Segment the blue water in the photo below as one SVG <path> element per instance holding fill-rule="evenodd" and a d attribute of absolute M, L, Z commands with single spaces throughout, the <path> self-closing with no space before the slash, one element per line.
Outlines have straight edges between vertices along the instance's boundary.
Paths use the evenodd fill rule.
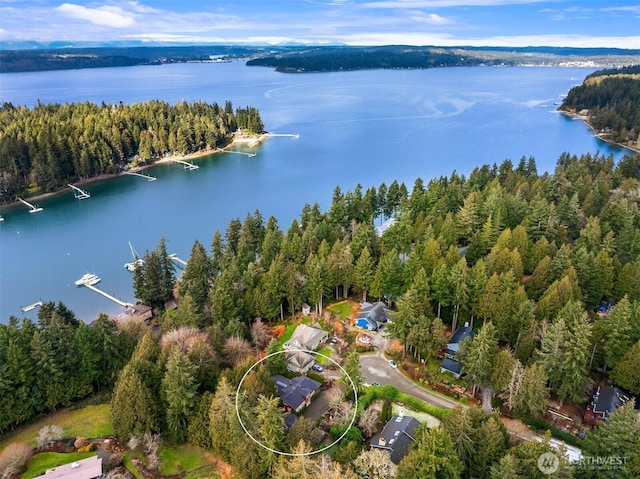
<path fill-rule="evenodd" d="M 1 208 L 5 221 L 0 224 L 0 321 L 6 322 L 10 315 L 22 316 L 21 307 L 39 300 L 60 300 L 88 322 L 100 312 L 117 313 L 120 307 L 73 282 L 88 271 L 101 276 L 100 288 L 126 301 L 134 302 L 131 276 L 122 265 L 131 258 L 128 240 L 139 253 L 153 249 L 163 235 L 171 252 L 186 260 L 196 238 L 208 247 L 216 228 L 224 231 L 230 219 L 260 210 L 265 219 L 273 214 L 285 230 L 306 203 L 317 201 L 324 210 L 328 207 L 336 184 L 345 191 L 360 183 L 366 187 L 403 180 L 410 191 L 417 176 L 425 180 L 454 171 L 467 176 L 475 166 L 535 156 L 539 171 L 552 171 L 560 154 L 567 151 L 578 155 L 598 151 L 620 158 L 625 152 L 595 139 L 585 125 L 557 113 L 555 102 L 594 69 L 572 68 L 451 68 L 401 71 L 389 70 L 308 74 L 285 74 L 237 62 L 222 64 L 185 64 L 0 75 L 0 101 L 32 106 L 40 102 L 139 102 L 158 98 L 169 102 L 201 100 L 259 108 L 268 131 L 300 134 L 299 139 L 281 137 L 269 139 L 254 150 L 258 154 L 251 158 L 234 154 L 219 154 L 197 160 L 200 170 L 189 171 L 176 164 L 162 165 L 146 171 L 159 179 L 154 183 L 130 176 L 86 186 L 92 198 L 80 202 L 70 192 L 38 203 L 45 211 L 30 215 L 26 207 Z M 36 310 L 25 314 L 34 319 Z"/>

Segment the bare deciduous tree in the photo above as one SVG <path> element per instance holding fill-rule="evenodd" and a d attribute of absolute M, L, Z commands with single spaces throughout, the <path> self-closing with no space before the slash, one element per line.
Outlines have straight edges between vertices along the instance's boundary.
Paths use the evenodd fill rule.
<path fill-rule="evenodd" d="M 268 328 L 263 321 L 259 317 L 251 324 L 251 336 L 254 346 L 260 349 L 264 349 L 272 338 Z"/>
<path fill-rule="evenodd" d="M 55 425 L 46 425 L 39 430 L 37 440 L 37 445 L 38 449 L 41 449 L 52 446 L 56 441 L 62 438 L 63 434 L 63 428 L 59 426 Z"/>
<path fill-rule="evenodd" d="M 243 364 L 245 360 L 251 356 L 252 350 L 249 342 L 242 338 L 234 335 L 226 340 L 223 349 L 227 362 L 233 366 L 237 366 Z"/>
<path fill-rule="evenodd" d="M 32 450 L 26 443 L 13 443 L 8 446 L 5 449 L 0 455 L 0 479 L 8 479 L 13 475 L 21 472 L 32 454 Z"/>
<path fill-rule="evenodd" d="M 361 413 L 359 421 L 358 426 L 362 432 L 365 437 L 371 437 L 375 433 L 377 429 L 378 418 L 379 412 L 370 407 L 365 410 Z"/>
<path fill-rule="evenodd" d="M 389 452 L 381 449 L 374 448 L 372 449 L 363 451 L 354 461 L 354 466 L 357 472 L 361 477 L 365 477 L 369 479 L 392 479 L 395 475 L 395 466 L 391 461 Z"/>

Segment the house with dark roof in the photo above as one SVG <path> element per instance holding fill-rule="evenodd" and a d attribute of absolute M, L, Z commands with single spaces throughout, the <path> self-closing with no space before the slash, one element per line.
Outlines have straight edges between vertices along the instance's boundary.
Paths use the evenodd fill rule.
<path fill-rule="evenodd" d="M 395 415 L 386 423 L 381 432 L 374 435 L 370 441 L 371 448 L 383 449 L 389 451 L 391 460 L 396 465 L 405 457 L 408 452 L 411 445 L 415 440 L 416 432 L 420 424 L 415 418 L 401 414 Z"/>
<path fill-rule="evenodd" d="M 599 385 L 594 394 L 591 403 L 587 406 L 584 418 L 584 422 L 595 425 L 602 421 L 607 419 L 620 407 L 634 397 L 620 388 L 613 386 L 600 387 Z M 638 400 L 636 400 L 636 407 L 638 407 Z"/>
<path fill-rule="evenodd" d="M 454 375 L 454 377 L 459 378 L 462 373 L 463 365 L 456 360 L 455 356 L 462 341 L 468 338 L 472 340 L 475 334 L 471 326 L 465 323 L 464 327 L 459 327 L 452 335 L 447 344 L 447 348 L 445 352 L 445 358 L 441 365 L 441 372 L 447 371 Z"/>
<path fill-rule="evenodd" d="M 361 302 L 361 310 L 355 320 L 355 326 L 370 331 L 377 331 L 386 323 L 390 320 L 389 311 L 383 302 L 370 303 L 366 302 Z"/>
<path fill-rule="evenodd" d="M 317 381 L 311 379 L 305 376 L 299 376 L 292 379 L 289 379 L 281 375 L 275 375 L 270 378 L 275 382 L 277 387 L 279 396 L 283 404 L 285 411 L 291 411 L 298 412 L 311 403 L 311 399 L 320 388 L 321 384 Z"/>

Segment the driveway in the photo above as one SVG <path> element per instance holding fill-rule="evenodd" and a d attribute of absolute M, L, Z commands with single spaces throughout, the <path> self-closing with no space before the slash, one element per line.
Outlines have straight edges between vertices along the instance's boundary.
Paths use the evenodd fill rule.
<path fill-rule="evenodd" d="M 368 384 L 375 382 L 385 385 L 391 385 L 395 387 L 400 391 L 415 397 L 423 401 L 436 406 L 449 409 L 459 405 L 459 403 L 422 388 L 418 386 L 408 379 L 396 368 L 392 368 L 382 353 L 388 346 L 390 341 L 386 332 L 383 330 L 374 336 L 373 343 L 376 349 L 376 353 L 360 355 L 360 370 Z"/>
<path fill-rule="evenodd" d="M 304 412 L 303 416 L 313 421 L 315 421 L 323 415 L 327 410 L 330 404 L 331 399 L 331 395 L 335 386 L 328 389 L 320 391 L 315 399 L 311 403 Z"/>

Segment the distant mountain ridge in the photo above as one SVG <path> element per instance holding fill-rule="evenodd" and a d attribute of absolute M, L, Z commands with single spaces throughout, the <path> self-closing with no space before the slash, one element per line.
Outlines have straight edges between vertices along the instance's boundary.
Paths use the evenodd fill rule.
<path fill-rule="evenodd" d="M 0 44 L 0 73 L 146 65 L 225 59 L 251 58 L 247 65 L 272 67 L 285 72 L 333 71 L 388 68 L 399 69 L 413 69 L 449 66 L 498 65 L 543 65 L 584 64 L 588 66 L 621 66 L 640 62 L 640 49 L 533 47 L 462 47 L 408 46 L 398 45 L 367 47 L 342 46 L 272 45 L 152 45 L 116 42 L 111 46 L 100 45 L 94 46 L 90 43 L 53 42 L 45 44 L 34 42 L 4 43 Z"/>

